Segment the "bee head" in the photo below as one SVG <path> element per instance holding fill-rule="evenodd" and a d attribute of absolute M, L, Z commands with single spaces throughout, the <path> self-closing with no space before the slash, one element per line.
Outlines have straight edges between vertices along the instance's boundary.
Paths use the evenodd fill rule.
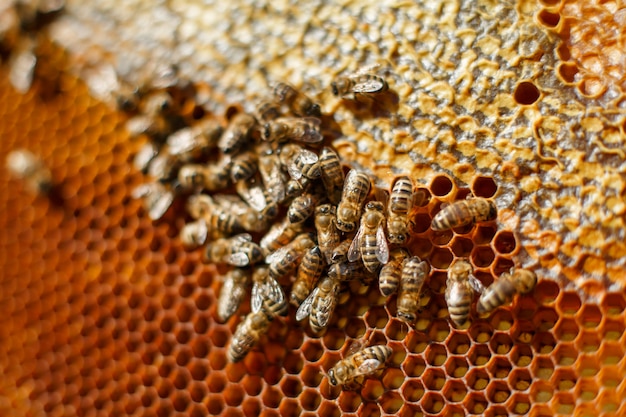
<path fill-rule="evenodd" d="M 272 133 L 272 127 L 270 123 L 266 123 L 263 129 L 262 135 L 263 139 L 267 141 L 270 140 Z"/>
<path fill-rule="evenodd" d="M 336 82 L 332 82 L 331 84 L 332 94 L 338 97 L 339 93 L 338 87 Z"/>
<path fill-rule="evenodd" d="M 337 384 L 337 382 L 334 369 L 330 369 L 328 372 L 328 375 L 329 381 L 332 386 L 336 386 Z"/>
<path fill-rule="evenodd" d="M 319 105 L 315 103 L 313 104 L 312 104 L 307 108 L 306 113 L 307 116 L 320 117 L 321 115 L 321 110 Z"/>
<path fill-rule="evenodd" d="M 415 322 L 417 316 L 413 313 L 398 311 L 397 313 L 397 317 L 401 320 L 409 324 Z"/>

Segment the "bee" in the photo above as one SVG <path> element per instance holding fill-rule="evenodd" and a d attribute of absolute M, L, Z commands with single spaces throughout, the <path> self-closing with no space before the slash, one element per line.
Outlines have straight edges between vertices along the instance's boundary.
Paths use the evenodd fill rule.
<path fill-rule="evenodd" d="M 156 181 L 142 184 L 137 187 L 131 192 L 131 196 L 136 199 L 142 199 L 143 205 L 151 220 L 157 220 L 162 217 L 172 204 L 175 196 L 173 191 L 166 185 L 160 182 Z"/>
<path fill-rule="evenodd" d="M 357 95 L 371 95 L 383 92 L 388 90 L 388 85 L 384 78 L 377 75 L 366 73 L 357 73 L 346 77 L 339 77 L 331 83 L 331 88 L 333 95 L 344 97 L 352 94 L 356 100 Z"/>
<path fill-rule="evenodd" d="M 6 158 L 6 165 L 11 174 L 25 182 L 27 188 L 36 193 L 47 194 L 52 190 L 52 177 L 50 171 L 43 163 L 41 159 L 26 149 L 17 149 L 10 152 Z"/>
<path fill-rule="evenodd" d="M 242 322 L 237 327 L 232 337 L 228 352 L 228 358 L 233 363 L 241 361 L 258 342 L 262 335 L 266 334 L 272 319 L 263 311 L 249 313 Z"/>
<path fill-rule="evenodd" d="M 285 315 L 287 311 L 288 306 L 284 291 L 280 285 L 269 273 L 269 268 L 266 266 L 257 266 L 252 273 L 252 278 L 253 284 L 251 296 L 251 310 L 256 313 L 262 311 L 271 317 L 278 315 Z"/>
<path fill-rule="evenodd" d="M 413 203 L 413 183 L 409 177 L 405 176 L 397 177 L 393 184 L 388 204 L 388 209 L 387 226 L 389 241 L 395 244 L 405 244 L 409 238 L 409 213 L 411 212 Z"/>
<path fill-rule="evenodd" d="M 457 326 L 463 326 L 469 317 L 470 307 L 473 297 L 473 290 L 482 294 L 484 288 L 481 282 L 472 275 L 473 272 L 471 264 L 465 259 L 457 259 L 449 267 L 446 284 L 445 299 L 448 307 L 450 318 Z"/>
<path fill-rule="evenodd" d="M 243 233 L 227 238 L 218 239 L 208 244 L 204 250 L 203 263 L 226 263 L 235 266 L 242 267 L 252 265 L 259 262 L 263 259 L 263 252 L 259 246 L 252 241 L 252 237 L 248 234 Z"/>
<path fill-rule="evenodd" d="M 180 232 L 180 239 L 183 245 L 187 249 L 194 249 L 202 245 L 206 242 L 208 235 L 209 230 L 205 220 L 201 218 L 200 219 L 190 222 L 184 225 Z"/>
<path fill-rule="evenodd" d="M 274 88 L 274 96 L 279 103 L 286 104 L 293 113 L 298 116 L 308 116 L 321 117 L 321 111 L 320 106 L 312 101 L 309 97 L 297 90 L 292 85 L 280 82 Z"/>
<path fill-rule="evenodd" d="M 432 229 L 436 231 L 440 231 L 463 226 L 469 224 L 474 224 L 480 222 L 495 220 L 497 216 L 497 207 L 493 201 L 483 198 L 478 197 L 465 200 L 457 201 L 442 208 L 434 217 L 432 221 Z"/>
<path fill-rule="evenodd" d="M 383 296 L 388 296 L 395 292 L 400 282 L 402 273 L 402 266 L 404 262 L 410 255 L 404 248 L 396 248 L 390 251 L 390 258 L 387 264 L 382 267 L 379 277 L 379 290 Z"/>
<path fill-rule="evenodd" d="M 273 120 L 281 116 L 280 108 L 280 104 L 272 100 L 263 100 L 257 105 L 256 110 L 256 115 L 258 120 L 267 122 Z"/>
<path fill-rule="evenodd" d="M 312 240 L 312 236 L 308 233 L 304 233 L 297 236 L 293 241 L 271 253 L 266 258 L 266 263 L 269 264 L 269 272 L 272 277 L 278 279 L 292 272 L 296 268 L 296 264 L 307 250 L 315 246 L 315 242 Z"/>
<path fill-rule="evenodd" d="M 244 230 L 248 231 L 259 232 L 266 230 L 268 227 L 268 223 L 261 213 L 258 212 L 246 204 L 239 196 L 235 195 L 217 194 L 213 198 L 218 207 L 225 212 L 229 212 L 231 216 L 235 217 Z"/>
<path fill-rule="evenodd" d="M 251 272 L 249 268 L 234 268 L 227 272 L 223 279 L 223 284 L 220 290 L 217 302 L 217 317 L 220 322 L 225 322 L 236 312 L 244 298 L 248 286 L 250 282 Z"/>
<path fill-rule="evenodd" d="M 293 199 L 293 200 L 289 206 L 287 213 L 287 217 L 292 224 L 301 224 L 307 219 L 315 212 L 316 208 L 315 206 L 317 202 L 318 198 L 312 194 L 308 193 L 305 193 Z"/>
<path fill-rule="evenodd" d="M 530 292 L 535 286 L 538 278 L 534 272 L 524 269 L 516 269 L 511 273 L 502 273 L 498 280 L 485 289 L 480 296 L 476 306 L 478 314 L 486 314 L 496 309 L 498 307 L 510 303 L 516 293 L 524 294 Z"/>
<path fill-rule="evenodd" d="M 231 178 L 234 183 L 251 178 L 257 170 L 258 155 L 256 151 L 252 150 L 240 153 L 233 157 L 233 162 L 230 171 Z"/>
<path fill-rule="evenodd" d="M 231 164 L 229 158 L 224 158 L 216 164 L 186 164 L 181 167 L 178 172 L 178 181 L 181 187 L 186 190 L 199 189 L 204 189 L 210 191 L 216 191 L 227 187 L 230 183 L 230 168 Z"/>
<path fill-rule="evenodd" d="M 269 253 L 273 252 L 292 241 L 301 230 L 302 225 L 297 223 L 295 224 L 291 223 L 286 217 L 281 222 L 275 223 L 265 235 L 261 238 L 260 245 L 262 249 Z"/>
<path fill-rule="evenodd" d="M 173 156 L 166 152 L 159 152 L 148 164 L 147 174 L 156 180 L 163 182 L 167 182 L 175 178 L 181 163 Z"/>
<path fill-rule="evenodd" d="M 292 179 L 297 180 L 301 179 L 303 176 L 310 179 L 320 178 L 321 174 L 319 163 L 319 156 L 315 153 L 309 150 L 302 148 L 300 145 L 289 143 L 283 146 L 280 151 L 280 160 Z"/>
<path fill-rule="evenodd" d="M 159 154 L 159 149 L 155 143 L 151 142 L 147 142 L 141 147 L 135 156 L 133 160 L 133 166 L 138 170 L 146 174 L 151 161 Z"/>
<path fill-rule="evenodd" d="M 327 272 L 328 276 L 342 282 L 345 281 L 359 280 L 365 284 L 369 282 L 369 277 L 365 273 L 361 264 L 353 262 L 346 262 L 342 261 L 330 265 Z"/>
<path fill-rule="evenodd" d="M 339 157 L 335 151 L 328 147 L 323 147 L 319 156 L 320 168 L 323 180 L 329 199 L 332 204 L 338 204 L 341 199 L 344 182 L 344 174 Z"/>
<path fill-rule="evenodd" d="M 397 314 L 398 318 L 408 323 L 412 323 L 416 320 L 419 307 L 420 295 L 421 291 L 429 270 L 429 266 L 425 261 L 421 261 L 419 257 L 414 256 L 405 260 L 402 267 L 399 292 L 397 300 Z"/>
<path fill-rule="evenodd" d="M 287 182 L 286 187 L 286 196 L 290 198 L 296 197 L 302 194 L 309 188 L 310 180 L 306 177 L 302 176 L 299 180 L 292 179 Z"/>
<path fill-rule="evenodd" d="M 362 343 L 353 343 L 350 347 L 345 358 L 333 366 L 328 372 L 328 378 L 331 385 L 336 386 L 338 385 L 349 386 L 361 377 L 370 375 L 383 368 L 386 362 L 391 356 L 393 352 L 390 347 L 382 345 L 369 346 L 364 348 Z"/>
<path fill-rule="evenodd" d="M 298 267 L 296 278 L 291 290 L 290 298 L 290 302 L 298 308 L 309 295 L 320 277 L 323 270 L 324 264 L 321 252 L 319 246 L 312 246 L 304 255 L 301 262 Z"/>
<path fill-rule="evenodd" d="M 320 119 L 312 117 L 281 117 L 269 122 L 265 124 L 262 134 L 262 138 L 266 141 L 281 143 L 294 140 L 300 142 L 308 144 L 314 144 L 322 141 L 323 137 L 320 131 Z"/>
<path fill-rule="evenodd" d="M 168 152 L 182 162 L 185 163 L 205 158 L 208 154 L 209 150 L 217 146 L 217 142 L 223 133 L 223 128 L 216 120 L 208 119 L 192 127 L 187 127 L 176 131 L 168 136 L 166 143 Z"/>
<path fill-rule="evenodd" d="M 352 232 L 356 227 L 356 222 L 361 218 L 361 210 L 363 203 L 369 192 L 370 188 L 370 179 L 366 174 L 353 169 L 347 175 L 343 188 L 342 196 L 337 209 L 337 227 L 344 232 Z"/>
<path fill-rule="evenodd" d="M 376 201 L 370 201 L 366 206 L 364 215 L 362 216 L 359 229 L 348 251 L 348 260 L 353 262 L 361 258 L 366 269 L 370 272 L 374 273 L 381 264 L 387 264 L 389 257 L 389 251 L 383 227 L 385 218 L 383 203 Z"/>
<path fill-rule="evenodd" d="M 318 205 L 315 211 L 315 226 L 317 233 L 319 245 L 323 255 L 327 262 L 330 263 L 330 259 L 334 248 L 339 244 L 340 238 L 336 223 L 336 207 L 330 204 Z"/>
<path fill-rule="evenodd" d="M 337 304 L 340 286 L 340 280 L 329 276 L 326 276 L 319 281 L 317 286 L 303 302 L 298 309 L 296 313 L 296 320 L 300 321 L 308 316 L 311 329 L 314 333 L 319 334 L 323 332 L 327 326 L 334 310 Z"/>
<path fill-rule="evenodd" d="M 332 264 L 342 262 L 349 262 L 347 257 L 349 249 L 354 239 L 345 239 L 335 246 L 331 253 L 329 263 Z"/>
<path fill-rule="evenodd" d="M 271 153 L 273 154 L 265 154 L 260 156 L 258 160 L 258 169 L 265 188 L 274 202 L 281 203 L 285 198 L 285 187 L 286 179 L 282 169 L 278 155 Z"/>
<path fill-rule="evenodd" d="M 248 140 L 250 131 L 256 122 L 254 117 L 245 113 L 240 113 L 233 117 L 229 124 L 221 136 L 218 142 L 218 147 L 224 154 L 233 154 L 240 150 L 244 143 Z"/>
<path fill-rule="evenodd" d="M 197 194 L 189 197 L 187 204 L 187 211 L 193 219 L 204 219 L 211 230 L 215 230 L 230 234 L 235 233 L 241 233 L 243 230 L 243 226 L 240 222 L 238 215 L 228 209 L 224 209 L 215 203 L 211 197 L 205 194 Z"/>
<path fill-rule="evenodd" d="M 253 177 L 246 180 L 240 180 L 235 184 L 235 188 L 240 197 L 252 208 L 258 212 L 261 216 L 262 221 L 268 221 L 274 218 L 278 213 L 278 205 L 269 194 L 262 186 L 257 178 Z"/>

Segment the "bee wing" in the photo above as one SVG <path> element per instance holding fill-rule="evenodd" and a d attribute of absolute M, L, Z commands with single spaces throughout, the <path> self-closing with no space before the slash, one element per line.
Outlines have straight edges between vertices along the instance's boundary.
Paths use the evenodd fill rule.
<path fill-rule="evenodd" d="M 234 244 L 242 243 L 246 242 L 250 242 L 252 241 L 252 237 L 250 234 L 246 233 L 241 233 L 239 234 L 234 236 L 230 239 L 233 245 Z"/>
<path fill-rule="evenodd" d="M 299 180 L 303 176 L 302 172 L 298 169 L 296 164 L 294 163 L 296 162 L 293 162 L 288 165 L 287 169 L 289 174 L 291 178 L 295 180 Z"/>
<path fill-rule="evenodd" d="M 306 317 L 310 314 L 312 304 L 319 291 L 319 287 L 316 287 L 303 302 L 300 306 L 296 312 L 296 320 L 300 321 Z"/>
<path fill-rule="evenodd" d="M 385 88 L 385 84 L 382 78 L 377 78 L 372 77 L 365 79 L 361 78 L 352 88 L 353 93 L 373 93 L 381 91 Z"/>
<path fill-rule="evenodd" d="M 362 67 L 359 68 L 354 74 L 350 75 L 350 78 L 357 77 L 364 74 L 376 71 L 381 67 L 381 63 L 376 63 Z"/>
<path fill-rule="evenodd" d="M 357 367 L 355 376 L 363 375 L 371 373 L 377 370 L 382 364 L 383 363 L 379 360 L 374 358 L 370 358 L 365 360 Z"/>
<path fill-rule="evenodd" d="M 33 51 L 35 46 L 31 40 L 25 41 L 16 48 L 18 52 L 13 54 L 11 57 L 9 79 L 13 87 L 21 93 L 26 93 L 31 87 L 37 59 Z"/>
<path fill-rule="evenodd" d="M 482 294 L 485 290 L 485 288 L 481 281 L 478 280 L 474 275 L 470 275 L 469 278 L 469 283 L 473 290 L 479 294 Z"/>
<path fill-rule="evenodd" d="M 265 292 L 266 297 L 271 300 L 276 304 L 283 304 L 285 301 L 285 293 L 280 285 L 275 279 L 270 276 L 268 276 L 264 282 Z"/>
<path fill-rule="evenodd" d="M 247 266 L 250 264 L 250 260 L 248 256 L 243 252 L 237 252 L 230 254 L 226 255 L 223 259 L 224 262 L 234 266 L 241 267 Z"/>
<path fill-rule="evenodd" d="M 262 294 L 263 290 L 262 283 L 255 281 L 252 288 L 251 293 L 251 312 L 255 313 L 259 312 L 263 303 L 263 296 Z"/>
<path fill-rule="evenodd" d="M 265 260 L 266 264 L 270 264 L 278 260 L 282 257 L 290 250 L 290 246 L 286 245 L 281 247 L 275 251 L 266 256 Z"/>
<path fill-rule="evenodd" d="M 319 118 L 315 117 L 303 117 L 299 119 L 308 124 L 314 125 L 315 127 L 319 127 L 321 123 L 321 121 Z"/>
<path fill-rule="evenodd" d="M 157 220 L 161 218 L 165 213 L 171 205 L 174 199 L 174 194 L 169 190 L 163 190 L 163 192 L 158 194 L 152 199 L 149 197 L 151 201 L 147 204 L 148 212 L 149 217 L 153 220 Z"/>
<path fill-rule="evenodd" d="M 385 264 L 389 261 L 389 250 L 385 235 L 383 226 L 381 222 L 377 229 L 376 236 L 376 249 L 375 253 L 377 258 L 380 263 Z"/>
<path fill-rule="evenodd" d="M 351 356 L 360 350 L 367 346 L 368 342 L 364 339 L 360 339 L 358 340 L 354 340 L 348 349 L 344 356 L 344 358 Z"/>
<path fill-rule="evenodd" d="M 348 250 L 347 257 L 350 262 L 354 262 L 354 261 L 358 260 L 361 254 L 360 247 L 360 241 L 364 233 L 364 227 L 361 225 L 351 244 Z"/>
<path fill-rule="evenodd" d="M 339 287 L 337 281 L 335 281 L 335 285 L 333 289 L 328 296 L 324 297 L 321 301 L 318 307 L 316 317 L 318 322 L 321 327 L 326 327 L 331 317 L 337 303 L 337 295 Z"/>
<path fill-rule="evenodd" d="M 223 321 L 228 320 L 236 311 L 238 309 L 245 294 L 245 287 L 241 285 L 237 286 L 231 274 L 228 274 L 221 289 L 219 297 L 221 298 L 217 305 L 217 310 L 219 318 Z"/>

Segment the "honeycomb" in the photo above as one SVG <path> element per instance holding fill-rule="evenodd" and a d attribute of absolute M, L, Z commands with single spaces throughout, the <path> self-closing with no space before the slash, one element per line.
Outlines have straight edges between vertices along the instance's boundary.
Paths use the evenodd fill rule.
<path fill-rule="evenodd" d="M 0 409 L 3 415 L 360 415 L 464 415 L 595 416 L 626 415 L 624 228 L 623 141 L 626 135 L 623 93 L 623 8 L 616 2 L 537 1 L 499 2 L 399 2 L 390 6 L 305 2 L 297 8 L 282 2 L 263 5 L 239 1 L 218 6 L 192 2 L 100 2 L 96 5 L 71 0 L 36 46 L 37 64 L 30 92 L 19 93 L 10 82 L 10 68 L 4 64 L 0 78 L 0 160 L 17 147 L 37 153 L 50 169 L 57 188 L 50 198 L 35 194 L 6 173 L 0 177 L 0 315 Z M 316 337 L 292 317 L 275 320 L 259 345 L 239 364 L 228 363 L 227 348 L 240 316 L 220 324 L 215 318 L 215 301 L 221 285 L 217 267 L 201 263 L 201 252 L 184 250 L 177 236 L 185 221 L 183 207 L 176 206 L 154 224 L 130 192 L 146 180 L 131 164 L 143 141 L 126 131 L 127 114 L 115 111 L 101 82 L 110 73 L 129 85 L 154 76 L 171 62 L 178 64 L 179 77 L 206 84 L 205 112 L 219 114 L 235 103 L 249 107 L 252 97 L 267 91 L 267 81 L 285 80 L 302 86 L 322 104 L 323 113 L 332 114 L 343 135 L 332 142 L 345 162 L 369 170 L 384 188 L 397 173 L 410 173 L 426 197 L 416 213 L 410 249 L 432 265 L 421 314 L 413 329 L 396 319 L 395 296 L 383 298 L 376 287 L 354 289 L 350 300 L 342 300 L 325 336 Z M 450 325 L 444 295 L 447 266 L 458 257 L 468 257 L 485 286 L 515 264 L 535 270 L 541 279 L 533 292 L 460 329 Z M 368 336 L 371 344 L 387 344 L 394 352 L 381 376 L 368 378 L 356 392 L 330 386 L 324 373 L 346 354 L 348 342 Z M 380 59 L 393 63 L 386 73 L 392 93 L 387 102 L 366 104 L 334 99 L 325 88 L 335 76 Z M 470 194 L 494 198 L 499 207 L 498 221 L 436 234 L 427 226 L 443 204 Z M 161 24 L 154 32 L 145 21 Z M 455 72 L 458 63 L 471 71 Z"/>

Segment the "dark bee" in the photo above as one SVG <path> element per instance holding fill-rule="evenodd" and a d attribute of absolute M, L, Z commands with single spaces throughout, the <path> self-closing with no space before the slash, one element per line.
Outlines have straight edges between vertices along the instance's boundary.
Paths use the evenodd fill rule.
<path fill-rule="evenodd" d="M 379 288 L 382 295 L 388 296 L 395 292 L 400 282 L 402 273 L 402 266 L 404 262 L 410 255 L 404 248 L 396 248 L 390 251 L 390 260 L 381 269 L 379 277 Z"/>
<path fill-rule="evenodd" d="M 360 377 L 369 375 L 383 368 L 386 362 L 391 356 L 393 352 L 390 347 L 381 345 L 372 346 L 363 348 L 362 343 L 353 343 L 348 351 L 345 358 L 333 366 L 328 372 L 329 383 L 334 386 L 339 385 L 348 386 Z"/>
<path fill-rule="evenodd" d="M 465 200 L 457 201 L 442 208 L 434 217 L 432 221 L 432 229 L 436 231 L 440 231 L 463 226 L 469 224 L 474 224 L 480 222 L 495 220 L 497 216 L 497 207 L 493 201 L 483 198 L 472 198 Z"/>
<path fill-rule="evenodd" d="M 323 147 L 319 156 L 320 168 L 324 185 L 327 191 L 328 198 L 332 204 L 338 204 L 341 199 L 344 182 L 344 176 L 339 157 L 335 151 L 327 147 Z"/>
<path fill-rule="evenodd" d="M 228 352 L 228 358 L 233 363 L 241 361 L 258 342 L 262 335 L 266 334 L 272 319 L 263 311 L 249 313 L 242 322 L 237 327 L 232 337 Z"/>
<path fill-rule="evenodd" d="M 309 144 L 314 144 L 322 141 L 323 137 L 320 131 L 320 119 L 309 117 L 302 118 L 290 117 L 281 117 L 269 122 L 265 124 L 263 131 L 262 137 L 265 141 L 276 142 L 280 143 L 292 140 Z"/>
<path fill-rule="evenodd" d="M 389 258 L 389 251 L 385 235 L 383 226 L 385 218 L 383 213 L 384 207 L 382 203 L 377 201 L 372 201 L 366 204 L 365 212 L 362 217 L 359 229 L 348 251 L 348 260 L 353 262 L 361 258 L 366 269 L 372 273 L 376 272 L 381 264 L 386 264 Z"/>
<path fill-rule="evenodd" d="M 416 320 L 419 307 L 420 293 L 429 271 L 429 266 L 425 261 L 421 261 L 419 257 L 414 256 L 405 260 L 403 264 L 399 292 L 397 300 L 397 314 L 398 318 L 408 323 L 412 323 Z"/>
<path fill-rule="evenodd" d="M 240 150 L 243 145 L 248 141 L 250 132 L 252 128 L 256 123 L 255 117 L 245 113 L 240 113 L 233 117 L 226 129 L 223 133 L 218 142 L 218 146 L 221 151 L 226 154 L 233 154 Z"/>
<path fill-rule="evenodd" d="M 387 223 L 388 237 L 390 242 L 396 244 L 405 244 L 409 238 L 409 215 L 412 209 L 413 201 L 413 183 L 410 178 L 406 176 L 396 178 L 392 187 L 388 206 Z"/>
<path fill-rule="evenodd" d="M 534 272 L 524 269 L 516 269 L 511 273 L 503 273 L 498 279 L 482 292 L 476 306 L 478 314 L 485 314 L 490 312 L 503 305 L 510 303 L 516 293 L 525 294 L 531 291 L 535 286 L 538 278 Z"/>
<path fill-rule="evenodd" d="M 307 251 L 304 255 L 298 269 L 295 282 L 293 284 L 290 296 L 290 302 L 298 308 L 309 295 L 320 277 L 323 270 L 324 263 L 322 258 L 322 254 L 318 246 L 314 246 Z"/>
<path fill-rule="evenodd" d="M 294 114 L 298 116 L 307 116 L 320 117 L 321 113 L 320 106 L 312 101 L 311 99 L 290 85 L 285 83 L 278 83 L 274 89 L 274 96 L 279 103 L 287 105 Z"/>
<path fill-rule="evenodd" d="M 365 173 L 352 169 L 347 176 L 343 188 L 342 197 L 337 208 L 337 227 L 344 232 L 352 232 L 356 227 L 356 222 L 361 218 L 361 210 L 363 203 L 369 192 L 371 186 L 369 177 Z"/>
<path fill-rule="evenodd" d="M 445 297 L 448 307 L 450 318 L 457 326 L 461 326 L 466 323 L 469 316 L 470 306 L 473 299 L 473 291 L 482 293 L 484 289 L 483 284 L 472 275 L 473 271 L 471 264 L 465 259 L 456 259 L 449 267 L 446 285 Z"/>
<path fill-rule="evenodd" d="M 377 75 L 366 73 L 359 73 L 346 77 L 338 77 L 335 81 L 331 83 L 332 95 L 344 97 L 352 94 L 356 100 L 357 95 L 372 95 L 384 92 L 388 90 L 388 85 L 384 78 Z"/>

